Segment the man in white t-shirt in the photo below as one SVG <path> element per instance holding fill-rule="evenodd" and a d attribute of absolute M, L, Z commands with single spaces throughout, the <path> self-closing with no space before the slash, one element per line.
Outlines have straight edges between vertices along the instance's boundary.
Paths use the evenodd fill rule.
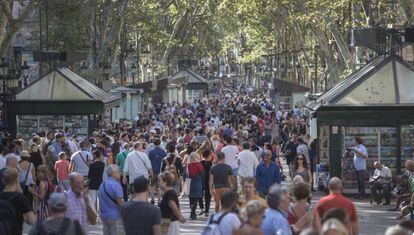
<path fill-rule="evenodd" d="M 89 169 L 89 167 L 93 160 L 93 156 L 92 155 L 88 149 L 88 143 L 85 141 L 81 141 L 80 144 L 80 150 L 72 154 L 72 155 L 70 159 L 70 167 L 69 165 L 70 172 L 75 172 L 80 174 L 86 179 L 88 175 Z"/>
<path fill-rule="evenodd" d="M 214 222 L 218 224 L 219 228 L 220 234 L 233 234 L 233 230 L 240 228 L 241 224 L 241 223 L 238 217 L 234 212 L 237 208 L 238 202 L 239 197 L 237 193 L 232 191 L 231 191 L 224 193 L 221 198 L 220 205 L 221 203 L 221 211 L 218 213 L 213 215 L 211 219 L 210 223 Z"/>
<path fill-rule="evenodd" d="M 130 184 L 131 190 L 133 190 L 133 181 L 138 177 L 143 176 L 148 179 L 153 175 L 152 166 L 147 154 L 146 154 L 144 149 L 143 148 L 143 143 L 141 142 L 137 142 L 134 146 L 134 151 L 131 151 L 127 156 L 123 170 L 123 184 Z M 126 179 L 127 172 L 129 176 L 129 182 L 127 182 L 127 177 Z"/>
<path fill-rule="evenodd" d="M 221 149 L 221 152 L 225 154 L 225 164 L 229 165 L 232 169 L 233 176 L 237 177 L 238 173 L 238 169 L 237 156 L 239 152 L 238 148 L 234 145 L 232 145 L 232 138 L 227 136 L 224 141 L 224 142 L 226 146 Z"/>
<path fill-rule="evenodd" d="M 242 182 L 244 178 L 249 177 L 253 177 L 255 172 L 256 167 L 260 164 L 255 154 L 250 150 L 250 145 L 249 143 L 245 143 L 244 142 L 243 147 L 244 150 L 239 153 L 237 159 L 239 168 L 238 173 L 239 177 L 240 176 Z"/>

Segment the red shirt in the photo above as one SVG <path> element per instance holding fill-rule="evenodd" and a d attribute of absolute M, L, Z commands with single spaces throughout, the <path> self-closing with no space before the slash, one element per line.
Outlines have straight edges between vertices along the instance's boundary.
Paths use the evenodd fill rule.
<path fill-rule="evenodd" d="M 354 206 L 353 202 L 348 199 L 341 194 L 331 194 L 327 196 L 320 199 L 315 209 L 319 216 L 320 216 L 321 220 L 325 214 L 332 209 L 337 208 L 344 209 L 348 216 L 353 223 L 358 223 L 358 219 L 355 204 Z"/>
<path fill-rule="evenodd" d="M 59 160 L 55 162 L 55 168 L 58 180 L 60 181 L 64 180 L 68 180 L 69 170 L 69 162 L 66 160 L 59 159 Z"/>

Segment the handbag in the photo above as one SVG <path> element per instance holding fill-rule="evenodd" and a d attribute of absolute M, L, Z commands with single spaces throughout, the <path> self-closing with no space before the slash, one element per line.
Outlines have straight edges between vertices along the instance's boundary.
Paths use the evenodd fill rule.
<path fill-rule="evenodd" d="M 163 234 L 167 234 L 169 227 L 169 226 L 171 222 L 171 218 L 161 218 L 161 233 Z"/>
<path fill-rule="evenodd" d="M 185 195 L 189 195 L 191 186 L 191 177 L 190 179 L 189 174 L 188 165 L 187 167 L 187 171 L 186 169 L 187 175 L 187 176 L 184 183 L 184 187 L 183 192 L 184 190 Z"/>

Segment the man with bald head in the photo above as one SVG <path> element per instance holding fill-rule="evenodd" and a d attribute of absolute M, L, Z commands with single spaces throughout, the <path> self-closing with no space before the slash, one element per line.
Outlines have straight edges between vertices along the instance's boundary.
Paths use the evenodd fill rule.
<path fill-rule="evenodd" d="M 349 228 L 353 233 L 351 234 L 358 234 L 358 218 L 355 206 L 352 201 L 343 196 L 342 191 L 342 182 L 338 177 L 334 177 L 329 180 L 328 187 L 330 194 L 327 196 L 320 199 L 315 208 L 315 213 L 318 213 L 319 218 L 323 218 L 330 210 L 340 208 L 346 212 L 351 228 Z"/>
<path fill-rule="evenodd" d="M 378 161 L 377 160 L 374 164 L 375 171 L 371 179 L 370 178 L 371 184 L 371 192 L 373 195 L 373 197 L 377 203 L 378 204 L 380 204 L 379 191 L 382 190 L 384 196 L 386 201 L 385 201 L 384 205 L 389 205 L 390 203 L 390 193 L 391 187 L 390 183 L 392 178 L 392 174 L 390 169 L 382 164 Z"/>
<path fill-rule="evenodd" d="M 67 209 L 65 213 L 65 217 L 74 220 L 78 220 L 80 224 L 86 233 L 88 234 L 89 224 L 96 224 L 96 214 L 89 203 L 88 193 L 86 192 L 86 188 L 84 184 L 84 180 L 83 175 L 79 173 L 74 172 L 69 175 L 70 184 L 70 188 L 66 194 L 68 203 L 67 204 Z"/>

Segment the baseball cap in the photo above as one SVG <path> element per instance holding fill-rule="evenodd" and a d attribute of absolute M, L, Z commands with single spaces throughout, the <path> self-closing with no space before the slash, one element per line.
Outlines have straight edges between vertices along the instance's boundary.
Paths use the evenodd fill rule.
<path fill-rule="evenodd" d="M 65 210 L 67 207 L 67 198 L 65 194 L 63 193 L 52 193 L 49 198 L 48 202 L 51 207 L 55 209 L 61 210 Z"/>

